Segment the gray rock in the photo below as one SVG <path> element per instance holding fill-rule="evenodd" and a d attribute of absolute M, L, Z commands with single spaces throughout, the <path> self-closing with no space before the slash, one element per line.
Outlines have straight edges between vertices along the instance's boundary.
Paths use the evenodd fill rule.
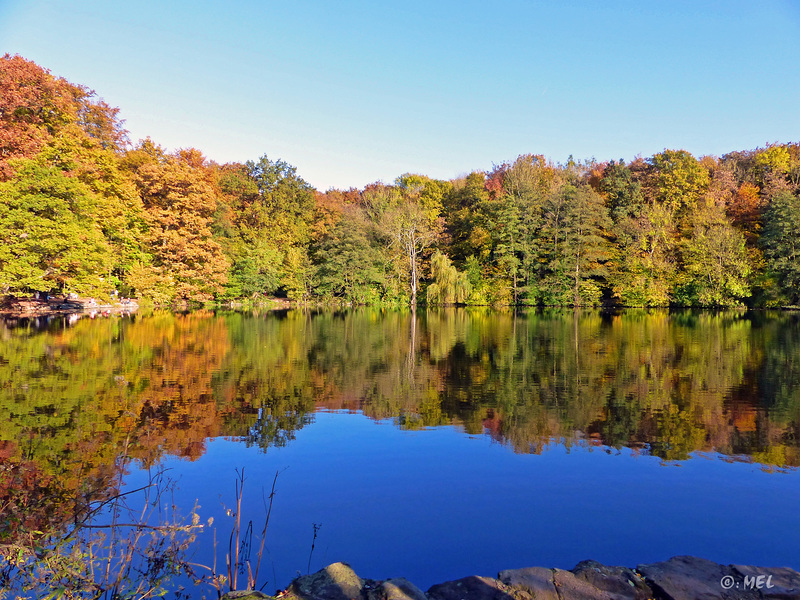
<path fill-rule="evenodd" d="M 575 576 L 572 572 L 555 568 L 554 573 L 554 583 L 559 597 L 563 600 L 615 600 L 615 597 L 607 591 L 601 590 L 582 579 Z"/>
<path fill-rule="evenodd" d="M 576 577 L 585 581 L 596 588 L 605 592 L 614 600 L 647 600 L 653 597 L 653 593 L 642 577 L 630 568 L 624 567 L 606 566 L 596 561 L 588 560 L 581 562 L 571 570 Z"/>
<path fill-rule="evenodd" d="M 498 579 L 504 584 L 516 590 L 522 591 L 537 600 L 559 600 L 557 591 L 554 584 L 554 572 L 552 569 L 540 567 L 531 567 L 519 569 L 501 571 L 498 575 Z"/>
<path fill-rule="evenodd" d="M 305 600 L 360 600 L 365 581 L 359 577 L 347 563 L 338 562 L 332 564 L 313 574 L 300 577 L 291 583 L 283 597 L 298 598 Z"/>
<path fill-rule="evenodd" d="M 374 588 L 370 588 L 365 584 L 367 600 L 428 600 L 424 593 L 412 583 L 404 578 L 393 578 L 376 584 Z"/>
<path fill-rule="evenodd" d="M 530 600 L 531 596 L 525 593 L 513 589 L 496 579 L 478 576 L 472 576 L 432 586 L 427 593 L 429 600 Z"/>
<path fill-rule="evenodd" d="M 638 566 L 637 571 L 644 576 L 646 582 L 654 592 L 656 596 L 670 600 L 754 600 L 761 597 L 758 592 L 735 587 L 741 581 L 734 569 L 705 559 L 689 556 L 678 556 L 663 562 Z"/>
<path fill-rule="evenodd" d="M 748 586 L 757 588 L 765 599 L 773 600 L 793 600 L 800 599 L 800 573 L 792 569 L 783 567 L 779 568 L 767 568 L 739 565 L 730 565 L 738 575 L 737 581 L 743 587 Z"/>

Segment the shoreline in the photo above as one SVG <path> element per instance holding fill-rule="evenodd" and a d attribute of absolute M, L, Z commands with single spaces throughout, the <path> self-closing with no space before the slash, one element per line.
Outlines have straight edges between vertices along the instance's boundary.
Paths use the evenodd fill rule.
<path fill-rule="evenodd" d="M 22 298 L 11 296 L 0 298 L 0 316 L 23 318 L 31 318 L 55 315 L 65 315 L 79 313 L 86 313 L 129 314 L 139 310 L 139 305 L 136 300 L 126 299 L 110 304 L 99 303 L 93 298 L 87 298 L 56 296 L 48 299 Z"/>
<path fill-rule="evenodd" d="M 647 600 L 703 600 L 764 599 L 785 600 L 800 599 L 800 572 L 787 567 L 761 567 L 746 565 L 725 565 L 693 556 L 676 556 L 666 561 L 639 565 L 634 568 L 604 565 L 592 560 L 584 560 L 570 570 L 540 567 L 531 567 L 501 571 L 496 578 L 475 575 L 433 585 L 425 592 L 403 577 L 380 580 L 363 579 L 349 565 L 342 562 L 334 563 L 313 574 L 298 577 L 284 590 L 277 591 L 275 597 L 256 591 L 241 591 L 224 594 L 222 600 L 245 599 L 312 600 Z"/>
<path fill-rule="evenodd" d="M 24 318 L 89 313 L 99 313 L 121 315 L 133 313 L 140 309 L 139 299 L 124 299 L 111 303 L 99 303 L 92 298 L 56 296 L 46 300 L 29 297 L 8 296 L 0 296 L 0 317 Z M 610 305 L 579 307 L 558 307 L 521 304 L 513 305 L 454 305 L 418 305 L 416 309 L 433 309 L 456 307 L 471 309 L 511 310 L 512 311 L 555 308 L 568 309 L 593 309 L 612 313 L 629 310 L 665 310 L 669 311 L 684 310 L 759 312 L 771 311 L 784 312 L 800 312 L 800 306 L 755 307 L 704 308 L 692 306 L 671 306 L 645 307 Z M 267 297 L 256 301 L 245 299 L 229 300 L 211 304 L 212 307 L 237 311 L 254 309 L 272 311 L 296 309 L 311 309 L 334 310 L 366 308 L 394 308 L 416 310 L 408 306 L 401 306 L 364 305 L 348 303 L 304 302 L 291 301 L 285 298 Z M 154 307 L 174 311 L 194 310 L 210 306 L 184 303 Z"/>

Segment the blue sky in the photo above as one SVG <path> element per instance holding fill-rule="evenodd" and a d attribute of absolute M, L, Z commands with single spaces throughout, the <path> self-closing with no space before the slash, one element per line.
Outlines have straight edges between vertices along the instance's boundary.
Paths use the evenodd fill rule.
<path fill-rule="evenodd" d="M 203 0 L 0 0 L 0 52 L 17 53 L 74 82 L 89 86 L 120 111 L 134 140 L 148 136 L 169 149 L 194 146 L 216 162 L 242 161 L 266 155 L 295 164 L 300 175 L 319 189 L 357 187 L 412 171 L 446 179 L 474 170 L 483 170 L 531 151 L 561 163 L 569 157 L 604 160 L 648 156 L 667 148 L 683 148 L 698 156 L 754 148 L 770 142 L 800 141 L 800 1 L 506 1 L 494 2 L 410 0 L 398 2 L 230 0 L 226 3 Z"/>

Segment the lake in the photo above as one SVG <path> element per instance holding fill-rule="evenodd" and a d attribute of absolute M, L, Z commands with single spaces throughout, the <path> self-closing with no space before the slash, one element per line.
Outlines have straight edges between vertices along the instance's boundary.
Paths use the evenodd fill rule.
<path fill-rule="evenodd" d="M 253 520 L 251 553 L 254 557 L 274 476 L 278 472 L 260 579 L 268 592 L 288 584 L 293 576 L 338 560 L 349 562 L 363 578 L 406 577 L 420 587 L 472 574 L 495 576 L 497 570 L 537 565 L 570 568 L 584 558 L 627 567 L 689 553 L 719 562 L 800 567 L 800 313 L 630 310 L 623 312 L 532 310 L 522 312 L 460 309 L 408 312 L 364 309 L 339 312 L 159 312 L 128 317 L 8 319 L 0 326 L 0 496 L 7 513 L 0 524 L 0 542 L 69 519 L 77 497 L 98 499 L 145 484 L 149 475 L 163 468 L 173 485 L 168 501 L 187 516 L 194 506 L 202 522 L 213 519 L 191 548 L 196 562 L 207 564 L 225 562 L 238 473 L 243 474 L 242 531 Z"/>

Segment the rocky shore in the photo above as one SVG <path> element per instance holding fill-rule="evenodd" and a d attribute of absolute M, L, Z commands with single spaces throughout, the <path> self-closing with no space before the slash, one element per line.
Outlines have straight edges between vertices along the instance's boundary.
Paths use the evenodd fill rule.
<path fill-rule="evenodd" d="M 135 312 L 139 307 L 135 300 L 123 298 L 112 303 L 99 302 L 92 298 L 82 298 L 71 294 L 67 296 L 56 296 L 45 299 L 29 297 L 19 298 L 12 296 L 7 296 L 0 298 L 0 314 L 19 318 L 44 316 L 58 314 L 85 313 L 97 312 L 102 313 L 128 313 Z"/>
<path fill-rule="evenodd" d="M 404 578 L 394 578 L 381 581 L 360 578 L 346 563 L 334 563 L 313 574 L 297 578 L 290 586 L 273 597 L 257 592 L 232 592 L 223 596 L 223 600 L 269 598 L 284 600 L 650 600 L 753 600 L 760 599 L 779 600 L 800 599 L 800 572 L 784 567 L 759 567 L 739 565 L 724 565 L 693 556 L 679 556 L 663 562 L 639 565 L 635 568 L 606 566 L 594 561 L 583 561 L 571 570 L 535 567 L 501 571 L 496 578 L 473 576 L 434 585 L 426 593 Z"/>

